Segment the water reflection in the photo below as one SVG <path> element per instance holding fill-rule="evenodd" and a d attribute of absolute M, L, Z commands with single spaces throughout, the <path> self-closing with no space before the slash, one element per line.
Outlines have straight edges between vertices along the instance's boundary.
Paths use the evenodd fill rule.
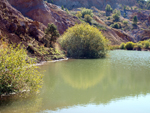
<path fill-rule="evenodd" d="M 17 102 L 21 104 L 15 104 L 13 102 L 7 106 L 0 106 L 3 111 L 2 113 L 7 109 L 15 109 L 10 105 L 12 105 L 18 109 L 22 108 L 20 105 L 24 106 L 30 110 L 31 106 L 36 106 L 34 107 L 38 109 L 34 109 L 36 112 L 49 110 L 51 111 L 55 111 L 63 109 L 63 108 L 70 109 L 74 106 L 84 106 L 92 104 L 97 105 L 103 105 L 107 106 L 110 102 L 118 102 L 118 99 L 121 103 L 124 100 L 128 100 L 129 97 L 136 97 L 141 99 L 141 93 L 143 96 L 142 100 L 147 101 L 146 95 L 150 93 L 150 74 L 149 76 L 150 70 L 150 52 L 143 52 L 121 51 L 112 51 L 109 56 L 105 59 L 83 60 L 72 60 L 54 63 L 50 63 L 43 66 L 41 66 L 41 70 L 46 70 L 44 78 L 44 85 L 38 98 L 31 98 L 26 101 Z M 39 104 L 36 105 L 36 99 L 40 99 Z M 147 105 L 147 103 L 143 103 L 143 106 Z M 20 112 L 15 112 L 18 113 Z"/>
<path fill-rule="evenodd" d="M 65 82 L 66 83 L 74 88 L 81 89 L 85 89 L 93 87 L 99 83 L 103 78 L 104 74 L 104 68 L 106 68 L 104 63 L 105 63 L 104 60 L 99 59 L 99 62 L 97 63 L 94 62 L 97 60 L 90 61 L 92 60 L 76 60 L 76 62 L 68 61 L 70 62 L 64 63 L 60 66 L 61 68 L 60 72 L 61 72 L 60 74 Z"/>

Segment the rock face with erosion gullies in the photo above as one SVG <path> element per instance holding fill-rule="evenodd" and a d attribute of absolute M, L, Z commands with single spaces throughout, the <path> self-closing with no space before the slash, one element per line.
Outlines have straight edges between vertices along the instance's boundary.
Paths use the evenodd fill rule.
<path fill-rule="evenodd" d="M 67 14 L 66 11 L 64 11 L 59 8 L 55 5 L 54 5 L 47 3 L 46 3 L 42 0 L 8 0 L 10 4 L 22 13 L 23 15 L 28 17 L 32 19 L 40 22 L 47 26 L 49 22 L 50 23 L 54 23 L 57 27 L 61 35 L 68 27 L 70 27 L 74 25 L 76 24 L 74 23 L 80 23 L 80 22 L 77 18 Z"/>
<path fill-rule="evenodd" d="M 25 39 L 22 39 L 22 35 L 24 38 L 25 34 L 27 38 L 29 36 L 31 35 L 29 31 L 30 26 L 32 25 L 36 27 L 37 33 L 36 35 L 32 36 L 32 38 L 34 38 L 41 39 L 44 35 L 44 29 L 47 27 L 39 22 L 34 21 L 25 17 L 17 10 L 10 5 L 7 1 L 8 0 L 1 0 L 0 3 L 0 29 L 2 36 L 0 38 L 4 38 L 4 37 L 6 38 L 4 39 L 9 41 L 7 42 L 18 43 L 22 41 L 27 39 L 23 38 Z M 37 22 L 40 25 L 36 25 Z"/>
<path fill-rule="evenodd" d="M 45 32 L 46 26 L 43 24 L 37 21 L 34 21 L 22 15 L 22 13 L 11 6 L 7 0 L 1 0 L 0 3 L 0 48 L 1 46 L 1 41 L 5 42 L 7 44 L 21 44 L 28 51 L 28 55 L 32 57 L 36 57 L 37 59 L 37 61 L 46 60 L 49 58 L 51 59 L 55 53 L 55 51 L 52 51 L 51 48 L 45 46 L 46 44 L 45 40 L 46 40 L 45 36 Z"/>
<path fill-rule="evenodd" d="M 70 9 L 82 7 L 91 8 L 93 6 L 94 6 L 99 9 L 104 10 L 107 4 L 110 4 L 112 8 L 116 8 L 118 5 L 119 4 L 128 5 L 130 6 L 135 5 L 136 1 L 137 0 L 53 0 L 53 3 L 57 5 L 62 6 L 62 5 L 66 8 Z"/>

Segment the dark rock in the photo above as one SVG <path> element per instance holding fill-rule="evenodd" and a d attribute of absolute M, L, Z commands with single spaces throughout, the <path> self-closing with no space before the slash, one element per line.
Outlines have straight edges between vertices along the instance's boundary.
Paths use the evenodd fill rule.
<path fill-rule="evenodd" d="M 28 31 L 30 35 L 31 36 L 33 36 L 37 41 L 38 39 L 38 30 L 36 26 L 34 25 L 30 25 L 29 27 L 29 31 Z"/>
<path fill-rule="evenodd" d="M 15 23 L 11 23 L 9 27 L 9 31 L 13 33 L 14 32 L 17 30 L 17 25 Z"/>
<path fill-rule="evenodd" d="M 21 34 L 25 35 L 26 31 L 26 27 L 24 26 L 18 26 L 17 30 L 17 34 L 20 35 Z"/>

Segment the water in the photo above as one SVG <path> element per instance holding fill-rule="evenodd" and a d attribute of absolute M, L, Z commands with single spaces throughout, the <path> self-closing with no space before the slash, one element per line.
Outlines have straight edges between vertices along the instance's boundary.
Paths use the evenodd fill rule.
<path fill-rule="evenodd" d="M 19 98 L 15 97 L 8 100 L 4 103 L 0 105 L 0 113 L 61 113 L 150 113 L 150 52 L 139 51 L 125 51 L 118 50 L 114 51 L 111 51 L 105 59 L 71 59 L 67 61 L 58 62 L 54 63 L 48 63 L 42 66 L 40 66 L 40 70 L 46 70 L 44 73 L 44 85 L 40 92 L 40 94 L 35 96 L 36 95 L 26 98 Z"/>

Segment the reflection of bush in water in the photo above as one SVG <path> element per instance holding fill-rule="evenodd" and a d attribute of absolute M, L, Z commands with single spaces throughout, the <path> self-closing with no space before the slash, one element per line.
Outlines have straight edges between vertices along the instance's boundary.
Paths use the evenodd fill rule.
<path fill-rule="evenodd" d="M 104 75 L 104 65 L 103 67 L 104 63 L 102 58 L 101 60 L 86 60 L 88 61 L 82 60 L 78 60 L 75 62 L 68 62 L 71 64 L 67 65 L 69 64 L 62 66 L 61 74 L 66 83 L 70 84 L 72 87 L 80 89 L 86 89 L 96 85 L 97 84 L 101 81 Z M 63 68 L 64 67 L 66 68 Z"/>

